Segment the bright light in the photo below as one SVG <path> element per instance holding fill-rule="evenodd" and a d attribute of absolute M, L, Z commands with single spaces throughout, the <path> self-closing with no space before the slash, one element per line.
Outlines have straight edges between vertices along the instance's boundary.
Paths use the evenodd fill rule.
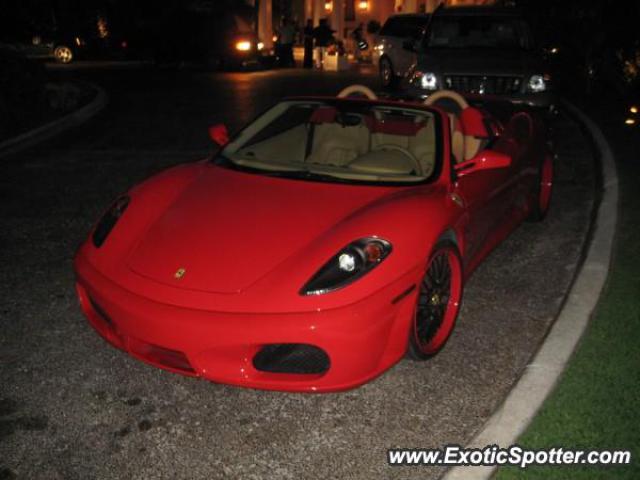
<path fill-rule="evenodd" d="M 262 42 L 258 42 L 257 44 L 257 48 L 258 50 L 262 50 L 264 47 L 264 43 Z"/>
<path fill-rule="evenodd" d="M 332 12 L 333 8 L 333 1 L 325 1 L 324 6 L 324 7 L 327 12 Z"/>
<path fill-rule="evenodd" d="M 368 0 L 362 0 L 358 2 L 358 8 L 361 10 L 368 10 L 369 6 L 369 4 Z"/>
<path fill-rule="evenodd" d="M 420 80 L 420 85 L 423 89 L 430 90 L 437 90 L 437 78 L 435 74 L 429 72 L 423 74 Z"/>
<path fill-rule="evenodd" d="M 344 271 L 351 272 L 355 269 L 355 258 L 352 254 L 344 253 L 340 255 L 338 260 L 339 264 L 339 268 Z"/>
<path fill-rule="evenodd" d="M 556 47 L 552 47 L 554 48 L 551 48 L 550 52 L 553 54 L 557 54 L 559 51 L 560 50 Z"/>
<path fill-rule="evenodd" d="M 636 123 L 635 119 L 631 118 L 627 118 L 625 121 L 625 124 L 628 125 L 634 125 Z"/>
<path fill-rule="evenodd" d="M 273 35 L 272 40 L 273 42 L 277 42 L 278 41 L 278 37 L 277 35 Z"/>
<path fill-rule="evenodd" d="M 528 89 L 532 92 L 537 93 L 545 91 L 547 87 L 544 75 L 532 75 L 528 83 Z"/>
<path fill-rule="evenodd" d="M 629 110 L 630 112 L 634 114 L 638 113 L 638 107 L 636 106 L 631 106 Z"/>
<path fill-rule="evenodd" d="M 240 41 L 236 43 L 236 49 L 239 51 L 249 51 L 251 48 L 251 42 L 249 41 Z"/>
<path fill-rule="evenodd" d="M 108 25 L 107 20 L 103 17 L 98 17 L 97 22 L 97 26 L 98 34 L 100 38 L 107 38 L 109 35 Z"/>

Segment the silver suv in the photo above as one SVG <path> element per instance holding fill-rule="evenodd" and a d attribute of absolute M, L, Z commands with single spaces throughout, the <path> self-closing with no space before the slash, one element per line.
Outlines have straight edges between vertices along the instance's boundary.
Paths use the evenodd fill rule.
<path fill-rule="evenodd" d="M 426 14 L 401 14 L 390 16 L 379 32 L 373 49 L 373 59 L 378 68 L 383 87 L 393 87 L 400 78 L 404 77 L 410 67 L 416 60 L 415 54 L 407 48 L 407 44 L 412 44 L 422 36 L 424 30 L 428 23 L 430 15 Z"/>

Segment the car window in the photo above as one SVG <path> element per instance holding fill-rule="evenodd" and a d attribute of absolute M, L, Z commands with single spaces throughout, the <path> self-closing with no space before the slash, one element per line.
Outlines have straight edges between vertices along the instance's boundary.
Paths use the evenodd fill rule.
<path fill-rule="evenodd" d="M 435 17 L 426 39 L 428 47 L 434 48 L 509 48 L 530 49 L 532 45 L 529 29 L 524 21 L 516 17 L 483 15 L 473 16 L 464 16 L 445 16 Z"/>
<path fill-rule="evenodd" d="M 385 23 L 380 31 L 380 35 L 385 36 L 394 36 L 396 35 L 396 31 L 397 17 L 390 17 Z"/>
<path fill-rule="evenodd" d="M 417 38 L 421 36 L 423 30 L 426 26 L 428 22 L 427 18 L 415 17 L 407 17 L 402 19 L 401 26 L 401 31 L 403 32 L 401 36 L 406 37 Z"/>
<path fill-rule="evenodd" d="M 418 38 L 421 34 L 428 22 L 428 17 L 406 16 L 399 16 L 397 17 L 391 17 L 385 24 L 380 33 L 380 35 L 387 36 L 391 36 L 403 38 Z"/>
<path fill-rule="evenodd" d="M 433 178 L 439 170 L 439 138 L 436 118 L 432 112 L 399 106 L 353 101 L 286 101 L 278 104 L 249 125 L 222 150 L 219 158 L 213 160 L 218 164 L 265 174 L 327 181 L 344 180 L 354 182 L 406 183 L 427 181 Z"/>

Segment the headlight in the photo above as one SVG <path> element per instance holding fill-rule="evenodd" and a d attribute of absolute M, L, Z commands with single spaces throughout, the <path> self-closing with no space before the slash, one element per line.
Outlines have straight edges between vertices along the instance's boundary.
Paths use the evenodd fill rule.
<path fill-rule="evenodd" d="M 544 92 L 547 88 L 547 84 L 550 79 L 547 75 L 536 74 L 531 76 L 528 83 L 528 91 L 535 93 Z"/>
<path fill-rule="evenodd" d="M 100 248 L 103 244 L 110 233 L 127 208 L 131 197 L 123 196 L 118 198 L 100 220 L 96 226 L 92 236 L 93 243 L 96 248 Z"/>
<path fill-rule="evenodd" d="M 235 46 L 238 51 L 247 51 L 251 49 L 251 42 L 249 41 L 238 41 Z"/>
<path fill-rule="evenodd" d="M 257 45 L 257 50 L 263 50 L 264 46 L 264 43 L 262 42 L 258 42 Z"/>
<path fill-rule="evenodd" d="M 437 90 L 437 78 L 434 72 L 426 72 L 416 71 L 413 76 L 412 82 L 417 86 L 425 90 Z"/>
<path fill-rule="evenodd" d="M 343 287 L 359 278 L 374 268 L 386 258 L 391 251 L 391 244 L 385 240 L 373 238 L 364 238 L 353 242 L 341 250 L 324 265 L 307 283 L 300 292 L 301 295 L 321 295 Z"/>

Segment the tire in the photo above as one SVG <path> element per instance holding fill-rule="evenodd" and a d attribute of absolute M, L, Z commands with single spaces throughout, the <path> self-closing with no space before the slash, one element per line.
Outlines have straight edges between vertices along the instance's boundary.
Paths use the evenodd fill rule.
<path fill-rule="evenodd" d="M 383 88 L 387 89 L 391 89 L 397 86 L 397 77 L 392 64 L 389 58 L 385 56 L 380 59 L 379 64 L 379 74 L 381 83 Z"/>
<path fill-rule="evenodd" d="M 449 338 L 454 328 L 462 300 L 463 284 L 463 272 L 460 254 L 455 244 L 450 241 L 441 241 L 436 244 L 429 258 L 428 265 L 420 285 L 414 314 L 409 334 L 407 356 L 414 360 L 427 360 L 441 351 Z"/>
<path fill-rule="evenodd" d="M 59 63 L 67 64 L 72 62 L 74 56 L 73 52 L 71 48 L 65 45 L 59 45 L 55 47 L 53 52 L 55 60 Z"/>
<path fill-rule="evenodd" d="M 531 210 L 527 220 L 533 222 L 537 222 L 541 221 L 545 218 L 549 208 L 553 187 L 553 178 L 554 172 L 553 159 L 551 155 L 547 154 L 544 159 L 541 165 L 537 183 L 535 196 L 532 202 Z"/>

